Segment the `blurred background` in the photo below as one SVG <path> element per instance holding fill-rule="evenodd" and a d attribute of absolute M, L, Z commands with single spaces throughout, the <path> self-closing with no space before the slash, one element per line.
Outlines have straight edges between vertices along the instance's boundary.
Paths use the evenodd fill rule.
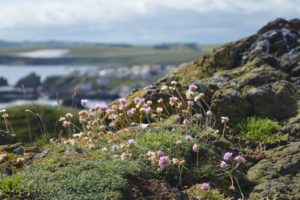
<path fill-rule="evenodd" d="M 252 34 L 269 21 L 281 17 L 289 19 L 299 17 L 300 9 L 300 1 L 293 0 L 184 0 L 83 0 L 0 0 L 0 109 L 25 104 L 60 105 L 78 107 L 81 99 L 89 99 L 91 104 L 104 102 L 108 103 L 122 96 L 126 95 L 131 91 L 151 83 L 166 74 L 170 70 L 180 64 L 186 64 L 210 52 L 214 47 L 224 43 L 242 38 Z"/>

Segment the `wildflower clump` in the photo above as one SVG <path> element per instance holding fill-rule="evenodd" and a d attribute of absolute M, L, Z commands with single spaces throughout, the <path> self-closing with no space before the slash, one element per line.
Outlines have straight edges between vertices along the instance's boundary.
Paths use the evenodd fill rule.
<path fill-rule="evenodd" d="M 96 154 L 98 158 L 118 159 L 124 162 L 136 162 L 148 173 L 153 174 L 166 180 L 171 184 L 180 188 L 195 182 L 201 183 L 199 189 L 206 192 L 214 191 L 214 183 L 206 181 L 210 178 L 228 178 L 233 179 L 233 171 L 246 162 L 242 156 L 233 154 L 229 152 L 225 153 L 223 158 L 220 164 L 218 164 L 218 155 L 212 151 L 214 143 L 222 138 L 226 137 L 225 132 L 228 128 L 229 118 L 224 116 L 220 118 L 216 118 L 208 103 L 206 102 L 204 93 L 198 91 L 198 87 L 195 83 L 187 86 L 185 92 L 181 92 L 183 87 L 177 81 L 172 81 L 170 85 L 163 86 L 160 90 L 160 96 L 156 100 L 137 97 L 133 99 L 125 98 L 121 98 L 111 105 L 103 104 L 90 105 L 88 99 L 82 99 L 81 103 L 84 109 L 78 112 L 78 117 L 79 125 L 74 122 L 76 117 L 73 113 L 67 113 L 58 120 L 69 137 L 54 140 L 56 145 L 60 143 L 71 149 L 82 152 L 93 152 L 86 155 L 91 155 Z M 216 128 L 217 120 L 220 120 L 220 123 L 224 125 L 222 134 L 218 135 L 220 131 Z M 171 124 L 165 123 L 169 120 L 176 116 L 176 120 Z M 234 180 L 230 185 L 235 185 Z M 190 176 L 194 176 L 191 180 Z"/>

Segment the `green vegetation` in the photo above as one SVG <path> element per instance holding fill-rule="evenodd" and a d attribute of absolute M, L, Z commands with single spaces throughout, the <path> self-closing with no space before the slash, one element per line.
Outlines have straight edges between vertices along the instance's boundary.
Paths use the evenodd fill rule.
<path fill-rule="evenodd" d="M 123 161 L 120 159 L 114 159 L 106 157 L 96 160 L 90 160 L 86 158 L 70 157 L 58 157 L 48 158 L 43 160 L 35 164 L 31 167 L 16 175 L 6 178 L 0 180 L 0 191 L 7 194 L 13 193 L 17 193 L 32 199 L 79 199 L 95 199 L 112 200 L 124 197 L 122 193 L 125 193 L 129 186 L 124 176 L 129 173 L 134 173 L 139 171 L 138 164 L 133 161 Z M 22 188 L 26 188 L 26 190 L 17 191 Z M 15 196 L 10 198 L 13 199 L 17 197 Z"/>
<path fill-rule="evenodd" d="M 200 185 L 196 185 L 192 187 L 185 191 L 187 193 L 196 199 L 201 199 L 218 200 L 224 200 L 228 198 L 223 197 L 225 196 L 221 194 L 219 190 L 215 189 L 207 190 L 202 190 Z"/>
<path fill-rule="evenodd" d="M 136 141 L 138 145 L 132 148 L 132 152 L 133 151 L 138 155 L 145 153 L 146 153 L 151 150 L 160 150 L 164 152 L 172 157 L 182 157 L 186 156 L 187 152 L 189 155 L 191 152 L 192 143 L 185 140 L 183 134 L 178 132 L 178 133 L 171 132 L 171 131 L 164 130 L 156 132 L 152 131 L 145 133 L 147 134 L 142 134 L 136 137 Z M 175 142 L 177 141 L 181 141 L 181 145 L 176 145 Z"/>
<path fill-rule="evenodd" d="M 273 121 L 269 119 L 265 118 L 260 118 L 252 117 L 247 119 L 243 122 L 239 124 L 238 125 L 238 126 L 241 132 L 246 138 L 247 139 L 251 141 L 256 142 L 263 144 L 271 143 L 282 140 L 286 140 L 286 136 L 276 135 L 277 132 L 280 131 L 281 127 L 278 123 L 277 121 Z"/>
<path fill-rule="evenodd" d="M 77 113 L 76 109 L 61 107 L 48 106 L 32 105 L 25 105 L 23 106 L 19 106 L 8 108 L 7 111 L 9 113 L 8 120 L 10 124 L 9 132 L 16 134 L 18 140 L 24 142 L 32 142 L 42 138 L 42 140 L 47 140 L 50 138 L 57 138 L 62 131 L 62 126 L 58 122 L 59 117 L 67 113 L 71 113 L 74 115 Z M 0 124 L 0 129 L 7 130 L 3 119 L 1 117 Z M 77 119 L 74 123 L 78 123 Z"/>
<path fill-rule="evenodd" d="M 19 175 L 20 174 L 14 174 L 14 175 L 7 177 L 1 179 L 0 182 L 0 191 L 3 193 L 20 192 L 17 190 L 21 188 L 17 188 L 20 186 L 21 179 Z"/>
<path fill-rule="evenodd" d="M 40 148 L 51 152 L 44 157 L 37 155 L 30 167 L 20 168 L 26 165 L 26 155 L 16 158 L 15 163 L 21 167 L 10 172 L 18 174 L 14 177 L 0 180 L 1 191 L 3 198 L 44 199 L 124 199 L 136 193 L 143 193 L 144 189 L 139 189 L 138 184 L 149 183 L 146 187 L 152 187 L 153 181 L 167 183 L 169 187 L 177 191 L 181 190 L 186 186 L 191 189 L 183 191 L 196 198 L 205 198 L 218 200 L 235 196 L 244 198 L 244 188 L 249 188 L 250 182 L 244 178 L 244 170 L 247 166 L 244 149 L 230 141 L 228 126 L 230 119 L 225 116 L 217 118 L 211 110 L 206 102 L 204 94 L 197 91 L 197 85 L 192 84 L 187 87 L 186 96 L 191 95 L 192 103 L 185 100 L 176 89 L 170 89 L 161 90 L 159 100 L 155 102 L 142 98 L 136 98 L 131 104 L 129 99 L 122 98 L 117 102 L 109 106 L 86 108 L 75 115 L 76 110 L 68 110 L 32 107 L 26 113 L 21 121 L 31 116 L 41 128 L 41 136 L 45 135 L 49 139 L 48 129 L 44 123 L 47 115 L 56 116 L 48 122 L 57 121 L 58 117 L 62 116 L 59 121 L 64 127 L 69 137 L 52 140 L 51 143 Z M 282 140 L 284 136 L 275 135 L 281 128 L 278 122 L 263 118 L 249 118 L 238 125 L 245 138 L 256 144 L 268 144 L 278 140 Z M 3 115 L 3 119 L 15 119 L 13 109 L 8 109 Z M 178 117 L 171 124 L 165 123 L 173 117 Z M 216 125 L 218 123 L 223 124 L 222 133 Z M 9 156 L 3 153 L 0 157 L 7 160 Z M 80 125 L 76 125 L 75 118 L 79 117 Z M 177 82 L 172 82 L 173 87 L 179 86 Z M 169 98 L 161 99 L 167 94 Z M 17 126 L 11 121 L 12 127 Z M 25 125 L 17 125 L 21 127 Z"/>
<path fill-rule="evenodd" d="M 70 63 L 73 64 L 105 64 L 119 66 L 138 64 L 177 64 L 197 59 L 203 55 L 211 52 L 216 45 L 181 44 L 167 44 L 150 46 L 152 45 L 141 45 L 137 46 L 127 45 L 118 45 L 83 43 L 33 43 L 23 43 L 0 48 L 0 55 L 5 56 L 15 56 L 15 54 L 46 49 L 69 49 L 70 51 L 66 57 L 77 58 L 76 63 Z M 18 61 L 16 58 L 16 63 L 21 64 L 22 60 Z"/>

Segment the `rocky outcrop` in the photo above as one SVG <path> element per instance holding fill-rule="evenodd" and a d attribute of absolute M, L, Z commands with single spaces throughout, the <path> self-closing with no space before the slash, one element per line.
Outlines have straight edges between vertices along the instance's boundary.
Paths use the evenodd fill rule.
<path fill-rule="evenodd" d="M 170 97 L 159 90 L 164 86 L 172 86 L 171 81 L 175 81 L 183 97 L 189 84 L 196 84 L 199 92 L 204 92 L 206 96 L 206 101 L 210 104 L 215 116 L 229 116 L 233 125 L 234 124 L 250 116 L 265 117 L 278 120 L 285 126 L 281 131 L 289 137 L 290 144 L 273 149 L 267 151 L 264 159 L 255 164 L 255 160 L 247 175 L 253 184 L 253 190 L 248 193 L 251 199 L 269 198 L 274 199 L 300 199 L 300 173 L 300 145 L 299 141 L 300 135 L 299 101 L 300 87 L 300 19 L 290 20 L 278 19 L 269 23 L 253 35 L 244 39 L 217 47 L 212 53 L 193 63 L 181 66 L 167 76 L 150 86 L 138 91 L 133 92 L 127 99 L 128 101 L 141 96 L 154 102 L 160 98 L 166 99 Z"/>
<path fill-rule="evenodd" d="M 21 87 L 28 88 L 34 88 L 36 89 L 39 85 L 40 87 L 41 83 L 40 76 L 39 76 L 34 73 L 32 73 L 28 75 L 19 80 L 16 84 L 15 87 L 18 87 L 23 88 Z"/>
<path fill-rule="evenodd" d="M 182 85 L 182 89 L 185 90 L 189 84 L 194 83 L 198 86 L 198 91 L 206 93 L 215 114 L 220 115 L 228 115 L 234 123 L 248 116 L 255 115 L 280 120 L 286 119 L 296 114 L 300 81 L 300 19 L 294 19 L 289 21 L 282 19 L 277 19 L 260 29 L 256 34 L 244 39 L 215 48 L 212 53 L 191 64 L 180 66 L 179 68 L 157 82 L 141 91 L 136 92 L 131 96 L 143 96 L 152 100 L 157 100 L 160 88 L 164 85 L 170 86 L 172 81 L 176 81 Z"/>
<path fill-rule="evenodd" d="M 270 150 L 266 152 L 266 158 L 262 160 L 253 167 L 249 169 L 248 174 L 249 179 L 256 184 L 251 193 L 250 198 L 254 200 L 267 197 L 271 199 L 284 199 L 295 200 L 300 199 L 300 142 L 296 142 L 285 146 Z"/>

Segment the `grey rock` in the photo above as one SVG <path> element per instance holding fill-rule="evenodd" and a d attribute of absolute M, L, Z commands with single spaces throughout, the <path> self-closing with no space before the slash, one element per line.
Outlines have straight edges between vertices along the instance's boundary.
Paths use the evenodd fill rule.
<path fill-rule="evenodd" d="M 1 130 L 0 131 L 0 145 L 12 144 L 16 142 L 17 142 L 17 140 L 16 136 L 5 132 Z"/>

